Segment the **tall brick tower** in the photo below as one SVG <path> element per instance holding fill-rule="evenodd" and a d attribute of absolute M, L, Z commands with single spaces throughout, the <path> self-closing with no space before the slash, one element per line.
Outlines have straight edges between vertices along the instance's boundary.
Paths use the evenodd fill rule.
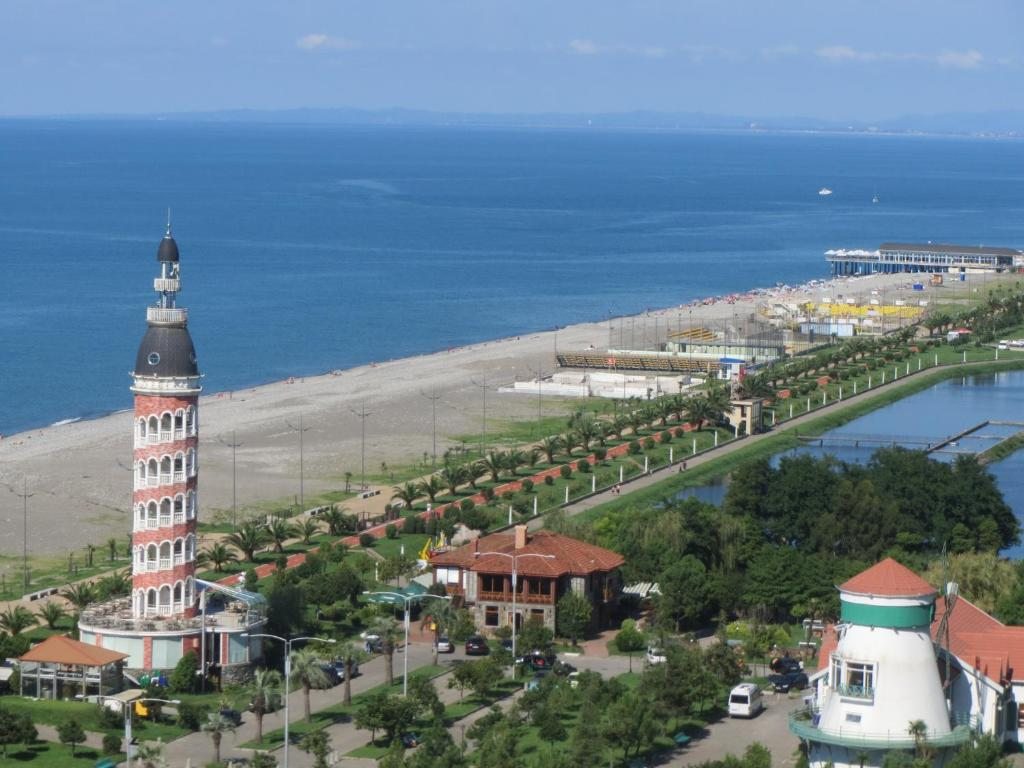
<path fill-rule="evenodd" d="M 195 576 L 198 466 L 198 400 L 201 389 L 201 379 L 194 347 L 187 325 L 187 310 L 176 305 L 180 289 L 179 252 L 169 224 L 157 252 L 159 272 L 153 283 L 158 301 L 146 310 L 147 330 L 138 349 L 131 388 L 134 394 L 134 451 L 132 616 L 137 619 L 148 617 L 190 618 L 197 613 Z"/>

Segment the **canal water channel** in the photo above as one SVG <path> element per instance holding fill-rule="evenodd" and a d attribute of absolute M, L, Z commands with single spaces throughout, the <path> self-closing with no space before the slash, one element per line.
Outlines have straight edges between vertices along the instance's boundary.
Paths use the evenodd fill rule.
<path fill-rule="evenodd" d="M 1024 427 L 1024 370 L 951 379 L 858 418 L 825 434 L 825 440 L 812 442 L 776 455 L 774 461 L 789 453 L 802 452 L 818 456 L 830 454 L 846 462 L 865 462 L 881 444 L 900 445 L 913 449 L 922 449 L 928 444 L 935 444 L 984 422 L 990 422 L 976 431 L 932 453 L 933 459 L 951 462 L 959 452 L 980 452 Z M 1005 459 L 988 465 L 988 470 L 995 476 L 1006 501 L 1024 526 L 1024 451 L 1018 451 Z M 721 504 L 727 490 L 728 480 L 724 479 L 707 485 L 684 489 L 676 496 L 680 499 L 694 497 L 709 503 Z M 1024 542 L 1002 553 L 1016 559 L 1024 558 Z"/>

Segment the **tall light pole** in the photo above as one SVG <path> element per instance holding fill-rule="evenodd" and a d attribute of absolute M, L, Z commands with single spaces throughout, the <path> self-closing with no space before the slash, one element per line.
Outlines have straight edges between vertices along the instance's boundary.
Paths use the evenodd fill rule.
<path fill-rule="evenodd" d="M 518 560 L 522 558 L 533 557 L 544 559 L 555 559 L 555 555 L 535 553 L 527 553 L 515 554 L 493 551 L 475 553 L 474 557 L 478 558 L 482 556 L 498 556 L 507 558 L 512 561 L 512 658 L 513 679 L 516 675 L 516 654 L 517 624 L 516 599 L 518 568 Z"/>
<path fill-rule="evenodd" d="M 365 403 L 362 403 L 358 412 L 354 409 L 349 409 L 353 414 L 360 418 L 361 436 L 361 491 L 367 491 L 365 476 L 365 435 L 366 419 L 373 414 L 366 410 Z"/>
<path fill-rule="evenodd" d="M 482 395 L 482 419 L 481 442 L 481 456 L 485 454 L 486 444 L 486 402 L 487 380 L 485 376 L 481 383 L 472 378 L 471 383 L 475 386 L 481 389 Z"/>
<path fill-rule="evenodd" d="M 547 373 L 539 366 L 535 371 L 531 366 L 527 365 L 528 370 L 536 377 L 537 381 L 538 405 L 538 429 L 540 428 L 540 424 L 542 417 L 542 379 Z"/>
<path fill-rule="evenodd" d="M 436 440 L 436 405 L 441 396 L 437 394 L 436 389 L 432 389 L 431 394 L 427 394 L 421 390 L 420 394 L 427 399 L 431 401 L 432 417 L 432 470 L 436 470 L 437 447 Z"/>
<path fill-rule="evenodd" d="M 220 443 L 232 449 L 232 528 L 237 528 L 237 475 L 236 450 L 244 444 L 236 441 L 236 431 L 232 429 L 232 435 L 231 442 L 228 442 L 221 437 L 217 437 Z M 300 430 L 300 494 L 302 482 L 301 477 L 302 472 L 301 445 L 301 436 L 302 432 Z M 300 427 L 301 425 L 301 414 L 300 416 Z"/>
<path fill-rule="evenodd" d="M 154 702 L 177 705 L 181 704 L 181 700 L 168 700 L 157 698 L 144 698 L 137 699 L 132 702 L 123 702 L 124 722 L 124 734 L 126 757 L 126 764 L 127 768 L 131 768 L 132 764 L 132 754 L 133 752 L 131 742 L 132 738 L 131 717 L 132 708 L 135 703 Z"/>
<path fill-rule="evenodd" d="M 407 696 L 408 682 L 409 632 L 411 603 L 415 600 L 430 599 L 450 600 L 450 596 L 442 596 L 430 594 L 412 595 L 397 592 L 385 591 L 363 591 L 364 595 L 373 596 L 378 595 L 388 597 L 392 603 L 399 601 L 404 603 L 404 646 L 403 669 L 403 696 Z"/>
<path fill-rule="evenodd" d="M 333 644 L 337 641 L 330 639 L 307 636 L 288 639 L 280 636 L 266 633 L 243 633 L 242 636 L 250 638 L 255 637 L 271 638 L 283 643 L 285 647 L 284 672 L 285 693 L 284 698 L 284 755 L 283 768 L 289 768 L 289 706 L 291 663 L 291 654 L 292 644 L 301 641 L 314 641 Z"/>
<path fill-rule="evenodd" d="M 300 492 L 299 496 L 300 504 L 300 512 L 304 510 L 304 463 L 303 438 L 304 432 L 309 431 L 312 427 L 303 427 L 302 415 L 300 412 L 297 426 L 286 420 L 288 427 L 299 434 L 300 481 Z"/>

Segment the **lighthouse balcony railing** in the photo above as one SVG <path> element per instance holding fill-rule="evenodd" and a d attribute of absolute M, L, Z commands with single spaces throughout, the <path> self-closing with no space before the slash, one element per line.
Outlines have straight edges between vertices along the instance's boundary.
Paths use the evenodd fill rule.
<path fill-rule="evenodd" d="M 177 471 L 173 473 L 173 482 L 183 482 L 186 478 L 185 471 Z"/>
<path fill-rule="evenodd" d="M 839 685 L 834 688 L 835 693 L 843 698 L 860 700 L 873 701 L 875 693 L 873 687 L 867 686 L 845 685 Z"/>
<path fill-rule="evenodd" d="M 150 572 L 154 572 L 158 570 L 158 564 L 156 560 L 148 560 L 145 565 L 145 571 Z"/>
<path fill-rule="evenodd" d="M 182 565 L 185 561 L 183 554 L 175 554 L 173 559 L 174 561 L 174 565 Z"/>
<path fill-rule="evenodd" d="M 159 484 L 160 480 L 159 475 L 153 475 L 146 478 L 146 483 L 148 487 L 155 487 Z"/>
<path fill-rule="evenodd" d="M 956 747 L 967 743 L 979 730 L 977 718 L 952 718 L 948 729 L 938 730 L 932 729 L 913 736 L 906 726 L 887 731 L 867 731 L 856 726 L 833 728 L 822 728 L 819 723 L 820 711 L 811 709 L 804 709 L 790 714 L 788 725 L 790 732 L 805 741 L 855 749 L 916 749 L 920 744 L 935 748 Z"/>
<path fill-rule="evenodd" d="M 173 440 L 179 440 L 184 439 L 185 435 L 184 429 L 179 427 L 180 428 L 175 428 L 173 435 Z"/>
<path fill-rule="evenodd" d="M 160 439 L 159 432 L 151 432 L 147 434 L 145 440 L 146 444 L 153 445 L 158 443 Z"/>
<path fill-rule="evenodd" d="M 147 307 L 147 322 L 158 324 L 180 324 L 186 322 L 187 318 L 187 310 L 183 308 L 175 308 Z"/>
<path fill-rule="evenodd" d="M 173 520 L 175 524 L 180 524 L 185 522 L 185 517 L 184 512 L 175 512 Z"/>
<path fill-rule="evenodd" d="M 170 569 L 172 562 L 171 558 L 159 558 L 159 570 Z"/>
<path fill-rule="evenodd" d="M 173 473 L 168 472 L 166 473 L 160 473 L 159 478 L 159 484 L 168 484 L 172 482 L 173 477 Z"/>
<path fill-rule="evenodd" d="M 154 278 L 154 290 L 161 292 L 176 292 L 180 291 L 180 280 L 176 278 Z"/>

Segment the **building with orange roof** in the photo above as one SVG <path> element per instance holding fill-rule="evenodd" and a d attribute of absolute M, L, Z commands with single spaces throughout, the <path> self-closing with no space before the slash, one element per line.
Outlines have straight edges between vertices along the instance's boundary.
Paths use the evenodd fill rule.
<path fill-rule="evenodd" d="M 625 563 L 622 556 L 604 548 L 549 531 L 528 532 L 526 525 L 518 525 L 511 531 L 487 535 L 459 548 L 434 554 L 430 560 L 435 583 L 443 584 L 452 598 L 460 598 L 473 612 L 477 625 L 491 631 L 516 621 L 516 627 L 535 617 L 554 631 L 556 603 L 570 590 L 587 597 L 593 605 L 592 624 L 597 627 L 607 624 L 621 591 L 620 567 Z M 513 587 L 515 591 L 515 607 L 513 611 Z"/>
<path fill-rule="evenodd" d="M 95 686 L 95 691 L 99 696 L 121 690 L 124 661 L 128 658 L 127 654 L 84 643 L 62 635 L 53 635 L 36 645 L 19 658 L 19 694 L 26 695 L 26 684 L 35 698 L 66 698 L 69 693 L 87 695 L 91 687 Z"/>
<path fill-rule="evenodd" d="M 842 609 L 840 622 L 826 629 L 819 653 L 819 669 L 811 678 L 815 693 L 809 711 L 791 718 L 790 729 L 808 744 L 813 763 L 860 764 L 861 752 L 871 756 L 863 765 L 880 765 L 886 750 L 914 748 L 913 739 L 903 724 L 919 720 L 926 722 L 928 740 L 941 759 L 943 748 L 954 748 L 973 733 L 989 733 L 1001 742 L 1020 743 L 1024 722 L 1024 627 L 1007 626 L 958 594 L 956 583 L 947 584 L 942 594 L 913 571 L 888 558 L 839 586 Z M 849 691 L 850 671 L 857 673 L 859 689 Z"/>

